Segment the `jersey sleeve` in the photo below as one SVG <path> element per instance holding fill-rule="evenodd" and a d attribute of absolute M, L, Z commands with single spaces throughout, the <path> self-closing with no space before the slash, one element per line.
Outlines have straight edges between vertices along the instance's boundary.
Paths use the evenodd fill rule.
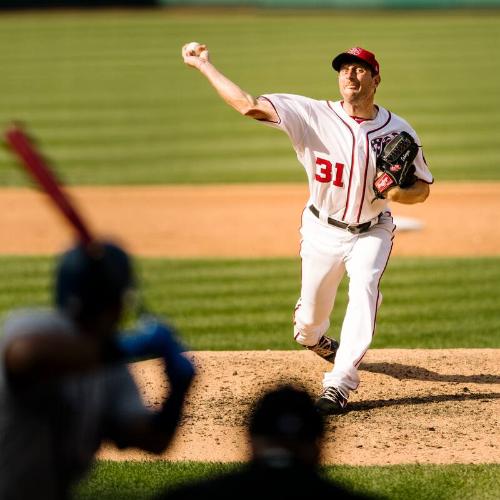
<path fill-rule="evenodd" d="M 416 142 L 419 146 L 419 150 L 417 155 L 413 163 L 416 169 L 415 174 L 417 178 L 431 185 L 434 181 L 433 177 L 425 158 L 423 151 L 421 140 L 413 129 L 408 131 L 414 138 Z"/>
<path fill-rule="evenodd" d="M 266 99 L 274 108 L 279 119 L 273 122 L 265 120 L 260 120 L 266 125 L 283 130 L 290 138 L 295 149 L 300 152 L 305 148 L 303 143 L 310 114 L 310 99 L 305 97 L 291 94 L 263 94 L 258 99 Z"/>

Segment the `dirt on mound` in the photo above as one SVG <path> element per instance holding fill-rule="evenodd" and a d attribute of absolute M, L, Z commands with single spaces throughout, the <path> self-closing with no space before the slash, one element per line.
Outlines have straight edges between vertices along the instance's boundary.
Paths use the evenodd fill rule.
<path fill-rule="evenodd" d="M 497 463 L 500 453 L 500 351 L 495 349 L 411 350 L 369 350 L 361 366 L 361 386 L 351 396 L 347 413 L 328 418 L 323 460 L 325 464 L 378 465 L 408 463 Z M 181 427 L 172 447 L 160 458 L 165 460 L 242 461 L 248 459 L 247 418 L 254 401 L 265 391 L 282 383 L 291 383 L 315 393 L 321 392 L 322 374 L 332 366 L 314 354 L 304 351 L 198 352 L 189 355 L 197 366 L 199 375 L 189 397 Z M 150 407 L 158 406 L 166 388 L 161 365 L 155 360 L 130 365 L 145 400 Z M 142 452 L 120 451 L 108 446 L 101 449 L 100 458 L 119 460 L 128 459 L 158 459 Z"/>

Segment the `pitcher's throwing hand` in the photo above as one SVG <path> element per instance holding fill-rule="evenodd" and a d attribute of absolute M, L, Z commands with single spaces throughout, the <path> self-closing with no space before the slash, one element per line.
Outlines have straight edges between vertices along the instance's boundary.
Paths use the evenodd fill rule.
<path fill-rule="evenodd" d="M 182 47 L 182 56 L 186 65 L 191 66 L 197 68 L 205 62 L 209 61 L 209 56 L 208 51 L 206 45 L 201 44 L 197 42 L 190 42 Z"/>

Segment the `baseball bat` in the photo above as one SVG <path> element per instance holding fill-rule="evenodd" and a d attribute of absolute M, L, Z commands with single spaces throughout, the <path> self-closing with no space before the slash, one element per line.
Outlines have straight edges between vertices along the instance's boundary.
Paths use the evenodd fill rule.
<path fill-rule="evenodd" d="M 94 238 L 87 225 L 71 200 L 68 194 L 64 192 L 50 164 L 26 133 L 19 124 L 13 124 L 5 131 L 5 140 L 12 150 L 18 157 L 24 167 L 34 180 L 45 192 L 70 224 L 76 231 L 80 241 L 86 246 L 89 253 L 99 254 L 99 244 Z M 131 357 L 151 355 L 151 336 L 142 333 L 130 339 L 122 339 L 124 350 L 128 350 Z M 144 297 L 140 293 L 136 309 L 136 314 L 141 317 L 150 321 L 155 317 L 147 306 Z M 172 338 L 168 346 L 177 345 Z"/>
<path fill-rule="evenodd" d="M 99 255 L 99 245 L 90 231 L 88 226 L 67 193 L 63 190 L 50 164 L 19 124 L 11 124 L 4 133 L 7 143 L 20 160 L 22 165 L 35 181 L 45 192 L 70 224 L 76 231 L 79 239 L 86 247 L 89 253 Z M 154 316 L 147 304 L 143 295 L 139 293 L 136 308 L 136 314 L 141 317 Z"/>
<path fill-rule="evenodd" d="M 47 159 L 41 153 L 33 142 L 19 124 L 12 124 L 7 129 L 5 133 L 5 139 L 8 145 L 20 160 L 22 165 L 35 181 L 44 191 L 77 233 L 79 239 L 84 245 L 88 246 L 94 239 L 87 225 L 78 211 L 74 203 L 63 189 Z"/>
<path fill-rule="evenodd" d="M 74 203 L 63 189 L 60 182 L 57 178 L 51 165 L 38 149 L 34 142 L 18 123 L 12 123 L 5 132 L 5 141 L 20 160 L 22 165 L 35 181 L 39 185 L 77 233 L 79 240 L 83 243 L 90 254 L 99 255 L 99 245 Z M 139 294 L 135 313 L 139 316 L 154 316 L 147 305 L 143 295 Z"/>

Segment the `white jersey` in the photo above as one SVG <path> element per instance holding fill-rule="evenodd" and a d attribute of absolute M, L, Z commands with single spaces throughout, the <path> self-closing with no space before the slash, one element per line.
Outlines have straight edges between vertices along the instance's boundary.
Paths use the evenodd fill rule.
<path fill-rule="evenodd" d="M 359 123 L 345 112 L 341 102 L 321 101 L 301 96 L 288 94 L 267 94 L 260 97 L 268 100 L 274 107 L 279 118 L 277 122 L 262 122 L 286 132 L 290 138 L 299 160 L 305 168 L 308 178 L 310 194 L 308 205 L 313 204 L 319 212 L 321 220 L 326 221 L 328 217 L 350 224 L 359 224 L 373 220 L 382 212 L 387 209 L 387 200 L 376 198 L 372 187 L 376 172 L 376 160 L 383 147 L 397 133 L 405 131 L 411 134 L 420 146 L 420 141 L 416 133 L 406 121 L 379 106 L 376 118 Z M 414 163 L 416 168 L 415 175 L 424 182 L 432 183 L 433 179 L 420 148 Z"/>

